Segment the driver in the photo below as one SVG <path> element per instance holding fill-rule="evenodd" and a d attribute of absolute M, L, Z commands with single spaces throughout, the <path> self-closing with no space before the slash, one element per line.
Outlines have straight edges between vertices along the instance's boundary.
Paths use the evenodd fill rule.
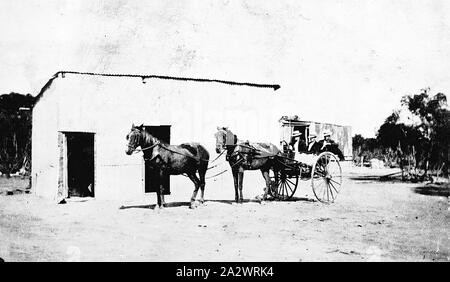
<path fill-rule="evenodd" d="M 324 150 L 327 146 L 331 145 L 335 145 L 336 143 L 335 141 L 331 139 L 331 131 L 329 130 L 325 130 L 323 133 L 323 138 L 324 136 L 323 142 L 323 146 L 322 144 L 321 150 Z"/>
<path fill-rule="evenodd" d="M 309 153 L 318 154 L 320 150 L 320 145 L 317 141 L 317 134 L 313 131 L 312 130 L 309 134 L 308 139 L 309 139 L 307 151 Z"/>
<path fill-rule="evenodd" d="M 298 139 L 297 152 L 300 152 L 298 153 L 304 152 L 307 150 L 307 146 L 306 142 L 300 137 L 303 135 L 301 132 L 294 132 L 292 136 L 291 143 L 290 142 L 291 148 L 294 152 L 295 150 L 295 145 L 297 142 Z"/>

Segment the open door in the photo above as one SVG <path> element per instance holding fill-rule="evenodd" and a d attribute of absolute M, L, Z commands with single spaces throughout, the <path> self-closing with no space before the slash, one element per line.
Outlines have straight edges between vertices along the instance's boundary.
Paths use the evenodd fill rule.
<path fill-rule="evenodd" d="M 94 133 L 70 132 L 59 132 L 60 162 L 60 167 L 58 189 L 58 198 L 77 197 L 95 197 L 95 185 L 94 172 L 95 168 L 94 161 L 94 142 L 95 138 Z"/>
<path fill-rule="evenodd" d="M 154 192 L 158 192 L 160 185 L 160 181 L 162 181 L 165 188 L 164 195 L 170 195 L 170 176 L 168 175 L 162 179 L 160 179 L 159 170 L 151 168 L 148 162 L 149 161 L 145 161 L 145 193 Z M 146 130 L 152 134 L 155 137 L 169 144 L 170 144 L 170 125 L 163 125 L 159 126 L 144 126 Z"/>

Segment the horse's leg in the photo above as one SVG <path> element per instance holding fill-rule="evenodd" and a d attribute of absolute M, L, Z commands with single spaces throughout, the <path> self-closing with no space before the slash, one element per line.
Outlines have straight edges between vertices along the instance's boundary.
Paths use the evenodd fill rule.
<path fill-rule="evenodd" d="M 243 195 L 242 191 L 243 187 L 244 169 L 242 167 L 239 169 L 238 178 L 239 194 L 239 203 L 243 203 Z"/>
<path fill-rule="evenodd" d="M 189 173 L 187 174 L 188 176 L 194 184 L 195 186 L 195 188 L 192 195 L 190 204 L 190 208 L 194 208 L 195 207 L 194 203 L 197 196 L 198 190 L 200 186 L 200 181 L 196 175 L 195 172 L 193 173 Z"/>
<path fill-rule="evenodd" d="M 237 204 L 239 200 L 238 188 L 239 186 L 238 187 L 239 171 L 236 169 L 232 169 L 232 172 L 234 181 L 235 195 L 235 200 Z"/>
<path fill-rule="evenodd" d="M 200 168 L 198 172 L 199 173 L 200 185 L 200 203 L 203 204 L 204 202 L 204 196 L 205 184 L 206 184 L 205 180 L 205 176 L 207 168 L 207 164 L 205 168 Z"/>
<path fill-rule="evenodd" d="M 262 198 L 263 201 L 266 200 L 269 189 L 271 189 L 271 183 L 269 174 L 269 170 L 263 169 L 261 169 L 261 171 L 266 183 L 266 187 L 264 189 L 264 194 Z"/>
<path fill-rule="evenodd" d="M 159 204 L 160 208 L 163 208 L 165 204 L 164 195 L 164 187 L 163 180 L 165 176 L 164 170 L 160 169 L 160 173 L 159 177 L 160 181 L 160 192 L 158 206 Z"/>
<path fill-rule="evenodd" d="M 161 190 L 159 189 L 157 189 L 157 204 L 155 208 L 156 209 L 161 208 Z"/>

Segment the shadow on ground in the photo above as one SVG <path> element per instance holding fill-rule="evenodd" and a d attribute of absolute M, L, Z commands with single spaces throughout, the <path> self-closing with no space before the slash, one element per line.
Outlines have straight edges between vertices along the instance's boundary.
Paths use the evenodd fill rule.
<path fill-rule="evenodd" d="M 269 199 L 265 201 L 268 202 L 295 202 L 299 201 L 312 202 L 317 202 L 315 201 L 317 200 L 308 198 L 300 197 L 292 197 L 291 199 L 283 201 L 276 200 L 274 199 Z M 133 209 L 137 208 L 146 209 L 155 209 L 156 205 L 157 204 L 153 204 L 149 205 L 138 205 L 122 206 L 118 209 Z M 171 208 L 185 206 L 189 207 L 190 206 L 190 202 L 170 202 L 165 204 L 165 208 Z M 235 200 L 205 200 L 205 203 L 210 202 L 220 203 L 232 205 L 232 204 L 236 204 Z M 255 203 L 260 203 L 260 201 L 256 199 L 244 199 L 242 204 Z"/>
<path fill-rule="evenodd" d="M 382 182 L 388 182 L 393 183 L 402 182 L 401 176 L 384 176 L 364 175 L 359 175 L 357 176 L 351 176 L 347 177 L 351 180 L 358 181 Z"/>
<path fill-rule="evenodd" d="M 307 198 L 299 197 L 292 197 L 291 199 L 283 201 L 278 200 L 271 198 L 272 199 L 267 199 L 266 202 L 294 202 L 301 201 L 314 202 L 317 200 Z M 204 202 L 215 202 L 227 204 L 236 204 L 236 201 L 234 200 L 207 200 Z M 244 199 L 243 202 L 243 204 L 248 203 L 259 203 L 261 202 L 257 199 Z"/>
<path fill-rule="evenodd" d="M 448 185 L 444 185 L 428 184 L 430 185 L 426 185 L 418 187 L 413 188 L 414 192 L 419 194 L 431 196 L 437 196 L 450 197 L 450 186 Z"/>
<path fill-rule="evenodd" d="M 136 205 L 126 206 L 122 206 L 118 209 L 132 209 L 136 208 L 149 209 L 155 209 L 156 205 L 157 204 L 152 204 L 150 205 Z M 190 206 L 190 202 L 170 202 L 165 204 L 165 208 L 171 208 L 183 206 Z"/>

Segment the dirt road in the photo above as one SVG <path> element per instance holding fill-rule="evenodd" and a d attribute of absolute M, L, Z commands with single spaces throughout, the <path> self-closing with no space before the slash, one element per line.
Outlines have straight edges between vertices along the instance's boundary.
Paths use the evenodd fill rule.
<path fill-rule="evenodd" d="M 208 187 L 206 204 L 193 210 L 188 209 L 188 202 L 192 189 L 172 188 L 173 196 L 167 197 L 168 207 L 161 211 L 152 210 L 156 197 L 152 194 L 135 201 L 126 202 L 74 199 L 63 205 L 58 205 L 30 194 L 0 195 L 0 257 L 7 261 L 436 261 L 450 261 L 450 231 L 449 188 L 406 183 L 376 181 L 360 173 L 346 176 L 342 192 L 334 204 L 326 205 L 314 201 L 309 183 L 301 183 L 293 201 L 287 202 L 272 201 L 262 205 L 250 199 L 260 192 L 260 187 L 252 187 L 251 183 L 245 182 L 244 197 L 250 200 L 242 204 L 233 203 L 234 194 L 232 186 L 228 191 L 214 191 L 214 187 Z M 0 184 L 6 186 L 4 178 Z"/>

